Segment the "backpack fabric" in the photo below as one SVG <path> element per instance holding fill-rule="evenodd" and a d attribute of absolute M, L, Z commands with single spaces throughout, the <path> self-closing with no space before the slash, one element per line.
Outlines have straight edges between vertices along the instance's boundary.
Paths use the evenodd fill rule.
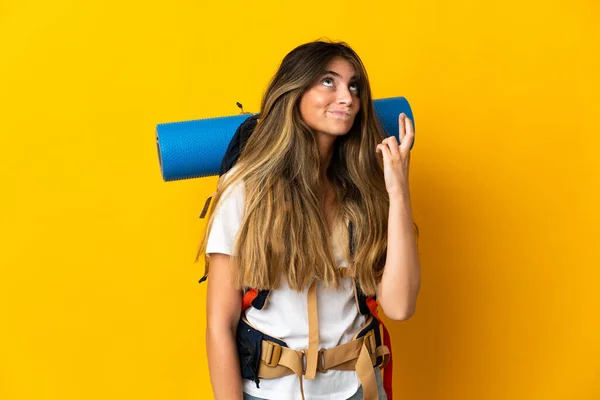
<path fill-rule="evenodd" d="M 237 129 L 229 144 L 224 156 L 220 167 L 219 176 L 221 176 L 228 172 L 236 163 L 247 140 L 253 132 L 261 115 L 257 114 L 245 120 Z"/>

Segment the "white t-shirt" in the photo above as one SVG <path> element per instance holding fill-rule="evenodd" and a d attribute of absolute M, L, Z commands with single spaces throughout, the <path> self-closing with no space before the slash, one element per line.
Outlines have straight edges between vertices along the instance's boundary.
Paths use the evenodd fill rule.
<path fill-rule="evenodd" d="M 283 340 L 292 350 L 308 349 L 308 335 L 307 288 L 300 293 L 290 289 L 286 280 L 282 278 L 281 285 L 278 289 L 271 290 L 265 307 L 261 311 L 250 306 L 244 314 L 251 325 L 269 335 Z M 351 341 L 353 336 L 364 325 L 366 318 L 357 311 L 352 278 L 343 278 L 344 290 L 331 290 L 325 288 L 322 281 L 317 282 L 317 299 L 319 331 L 319 348 L 327 349 Z M 232 254 L 235 237 L 241 224 L 244 208 L 244 186 L 242 182 L 236 182 L 222 197 L 216 206 L 215 215 L 206 250 L 206 254 L 215 253 Z M 303 379 L 303 386 L 306 399 L 317 400 L 346 399 L 350 397 L 358 390 L 360 383 L 355 371 L 344 371 L 330 370 L 323 373 L 317 372 L 315 380 Z M 243 391 L 255 397 L 270 399 L 301 400 L 301 395 L 299 382 L 296 374 L 273 379 L 260 379 L 260 388 L 251 380 L 243 379 Z M 339 248 L 334 250 L 339 267 L 345 267 L 349 265 Z M 225 179 L 232 170 L 225 175 Z"/>

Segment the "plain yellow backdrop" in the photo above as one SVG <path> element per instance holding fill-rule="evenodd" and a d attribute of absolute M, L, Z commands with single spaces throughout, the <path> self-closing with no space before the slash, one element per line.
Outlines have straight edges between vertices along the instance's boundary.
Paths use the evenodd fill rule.
<path fill-rule="evenodd" d="M 414 217 L 420 228 L 422 286 L 415 317 L 391 326 L 394 347 L 394 388 L 397 399 L 442 400 L 457 399 L 600 400 L 600 222 L 599 97 L 600 7 L 598 1 L 474 1 L 299 2 L 199 1 L 140 2 L 2 1 L 0 5 L 0 222 L 2 229 L 0 260 L 0 399 L 212 399 L 204 343 L 206 285 L 198 285 L 204 265 L 192 262 L 206 222 L 197 218 L 206 198 L 215 189 L 216 177 L 165 183 L 161 180 L 154 136 L 157 123 L 236 114 L 238 100 L 247 111 L 257 112 L 262 93 L 283 56 L 300 43 L 324 37 L 348 42 L 360 54 L 368 70 L 375 98 L 405 95 L 413 108 L 417 130 L 410 175 Z"/>

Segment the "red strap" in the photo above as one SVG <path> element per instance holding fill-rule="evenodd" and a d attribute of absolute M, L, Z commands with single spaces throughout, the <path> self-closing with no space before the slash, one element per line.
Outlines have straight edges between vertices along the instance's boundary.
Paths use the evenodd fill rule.
<path fill-rule="evenodd" d="M 257 289 L 253 288 L 247 291 L 244 295 L 242 301 L 242 312 L 249 308 L 252 303 L 259 293 Z"/>
<path fill-rule="evenodd" d="M 386 392 L 388 400 L 392 400 L 392 377 L 393 365 L 391 340 L 387 329 L 381 320 L 380 321 L 384 331 L 384 345 L 388 347 L 390 353 L 390 357 L 388 362 L 384 369 L 384 375 L 383 380 L 384 388 Z"/>
<path fill-rule="evenodd" d="M 366 300 L 367 305 L 370 310 L 372 315 L 377 319 L 383 328 L 384 334 L 384 345 L 388 347 L 390 353 L 390 357 L 388 362 L 384 369 L 383 378 L 383 383 L 386 393 L 388 400 L 392 400 L 392 388 L 393 366 L 392 350 L 391 341 L 388 330 L 383 322 L 378 315 L 378 305 L 375 299 L 369 296 Z"/>

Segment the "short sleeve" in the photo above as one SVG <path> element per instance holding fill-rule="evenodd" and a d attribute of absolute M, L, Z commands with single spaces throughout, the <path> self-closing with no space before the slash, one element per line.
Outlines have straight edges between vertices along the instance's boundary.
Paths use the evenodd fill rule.
<path fill-rule="evenodd" d="M 244 185 L 242 181 L 238 181 L 223 194 L 218 204 L 216 204 L 214 219 L 208 239 L 205 253 L 221 253 L 231 255 L 234 249 L 235 239 L 241 225 L 244 208 Z M 228 172 L 224 179 L 230 174 Z"/>

